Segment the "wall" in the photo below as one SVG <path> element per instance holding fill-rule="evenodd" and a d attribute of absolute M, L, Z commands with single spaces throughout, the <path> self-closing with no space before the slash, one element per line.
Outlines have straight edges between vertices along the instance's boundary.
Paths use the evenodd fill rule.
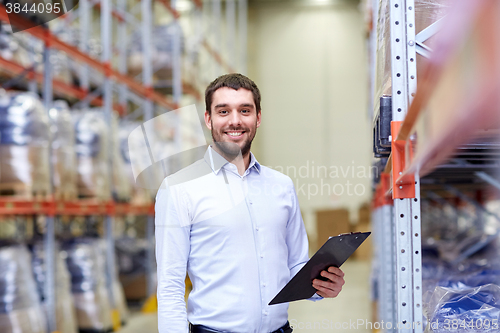
<path fill-rule="evenodd" d="M 249 20 L 248 74 L 258 84 L 262 94 L 262 123 L 252 149 L 261 163 L 288 174 L 294 181 L 301 205 L 303 215 L 310 237 L 315 238 L 315 209 L 347 206 L 351 211 L 351 219 L 355 221 L 357 208 L 363 203 L 369 201 L 371 194 L 370 166 L 371 158 L 371 121 L 367 118 L 368 76 L 363 16 L 355 1 L 345 1 L 335 5 L 320 5 L 321 1 L 316 0 L 317 5 L 309 5 L 304 1 L 250 1 Z"/>

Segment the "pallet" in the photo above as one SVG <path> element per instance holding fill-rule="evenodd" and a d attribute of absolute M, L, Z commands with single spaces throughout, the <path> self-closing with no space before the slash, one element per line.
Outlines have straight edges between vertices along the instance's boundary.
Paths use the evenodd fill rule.
<path fill-rule="evenodd" d="M 78 194 L 76 188 L 72 189 L 55 189 L 54 194 L 54 200 L 57 201 L 74 201 L 78 199 Z"/>
<path fill-rule="evenodd" d="M 13 197 L 17 199 L 42 201 L 50 199 L 50 192 L 49 188 L 36 188 L 31 184 L 17 182 L 15 183 L 0 183 L 0 197 L 3 196 Z"/>

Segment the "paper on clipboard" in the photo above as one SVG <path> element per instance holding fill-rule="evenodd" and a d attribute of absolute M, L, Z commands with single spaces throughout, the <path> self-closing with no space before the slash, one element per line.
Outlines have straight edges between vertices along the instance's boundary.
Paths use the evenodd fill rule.
<path fill-rule="evenodd" d="M 356 233 L 344 234 L 330 238 L 310 259 L 302 268 L 282 289 L 273 299 L 269 304 L 270 305 L 310 298 L 315 294 L 316 290 L 312 285 L 312 280 L 316 278 L 320 278 L 320 272 L 331 266 L 340 267 L 346 261 L 371 233 L 365 232 L 363 233 Z"/>

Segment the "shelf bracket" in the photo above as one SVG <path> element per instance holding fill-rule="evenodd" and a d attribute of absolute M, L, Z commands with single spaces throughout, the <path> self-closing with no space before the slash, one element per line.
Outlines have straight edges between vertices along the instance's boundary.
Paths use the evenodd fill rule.
<path fill-rule="evenodd" d="M 403 173 L 407 164 L 410 162 L 411 148 L 406 144 L 411 142 L 409 141 L 396 139 L 403 122 L 401 121 L 391 121 L 391 134 L 392 138 L 391 142 L 392 146 L 392 179 L 393 199 L 415 198 L 415 178 L 413 174 L 407 175 L 403 178 L 400 177 Z"/>

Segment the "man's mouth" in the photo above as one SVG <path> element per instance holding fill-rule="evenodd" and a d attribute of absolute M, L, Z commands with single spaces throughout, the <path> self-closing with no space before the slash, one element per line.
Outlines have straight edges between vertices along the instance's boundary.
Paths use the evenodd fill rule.
<path fill-rule="evenodd" d="M 233 138 L 237 138 L 242 136 L 245 131 L 228 131 L 226 132 L 225 133 L 225 134 Z"/>

